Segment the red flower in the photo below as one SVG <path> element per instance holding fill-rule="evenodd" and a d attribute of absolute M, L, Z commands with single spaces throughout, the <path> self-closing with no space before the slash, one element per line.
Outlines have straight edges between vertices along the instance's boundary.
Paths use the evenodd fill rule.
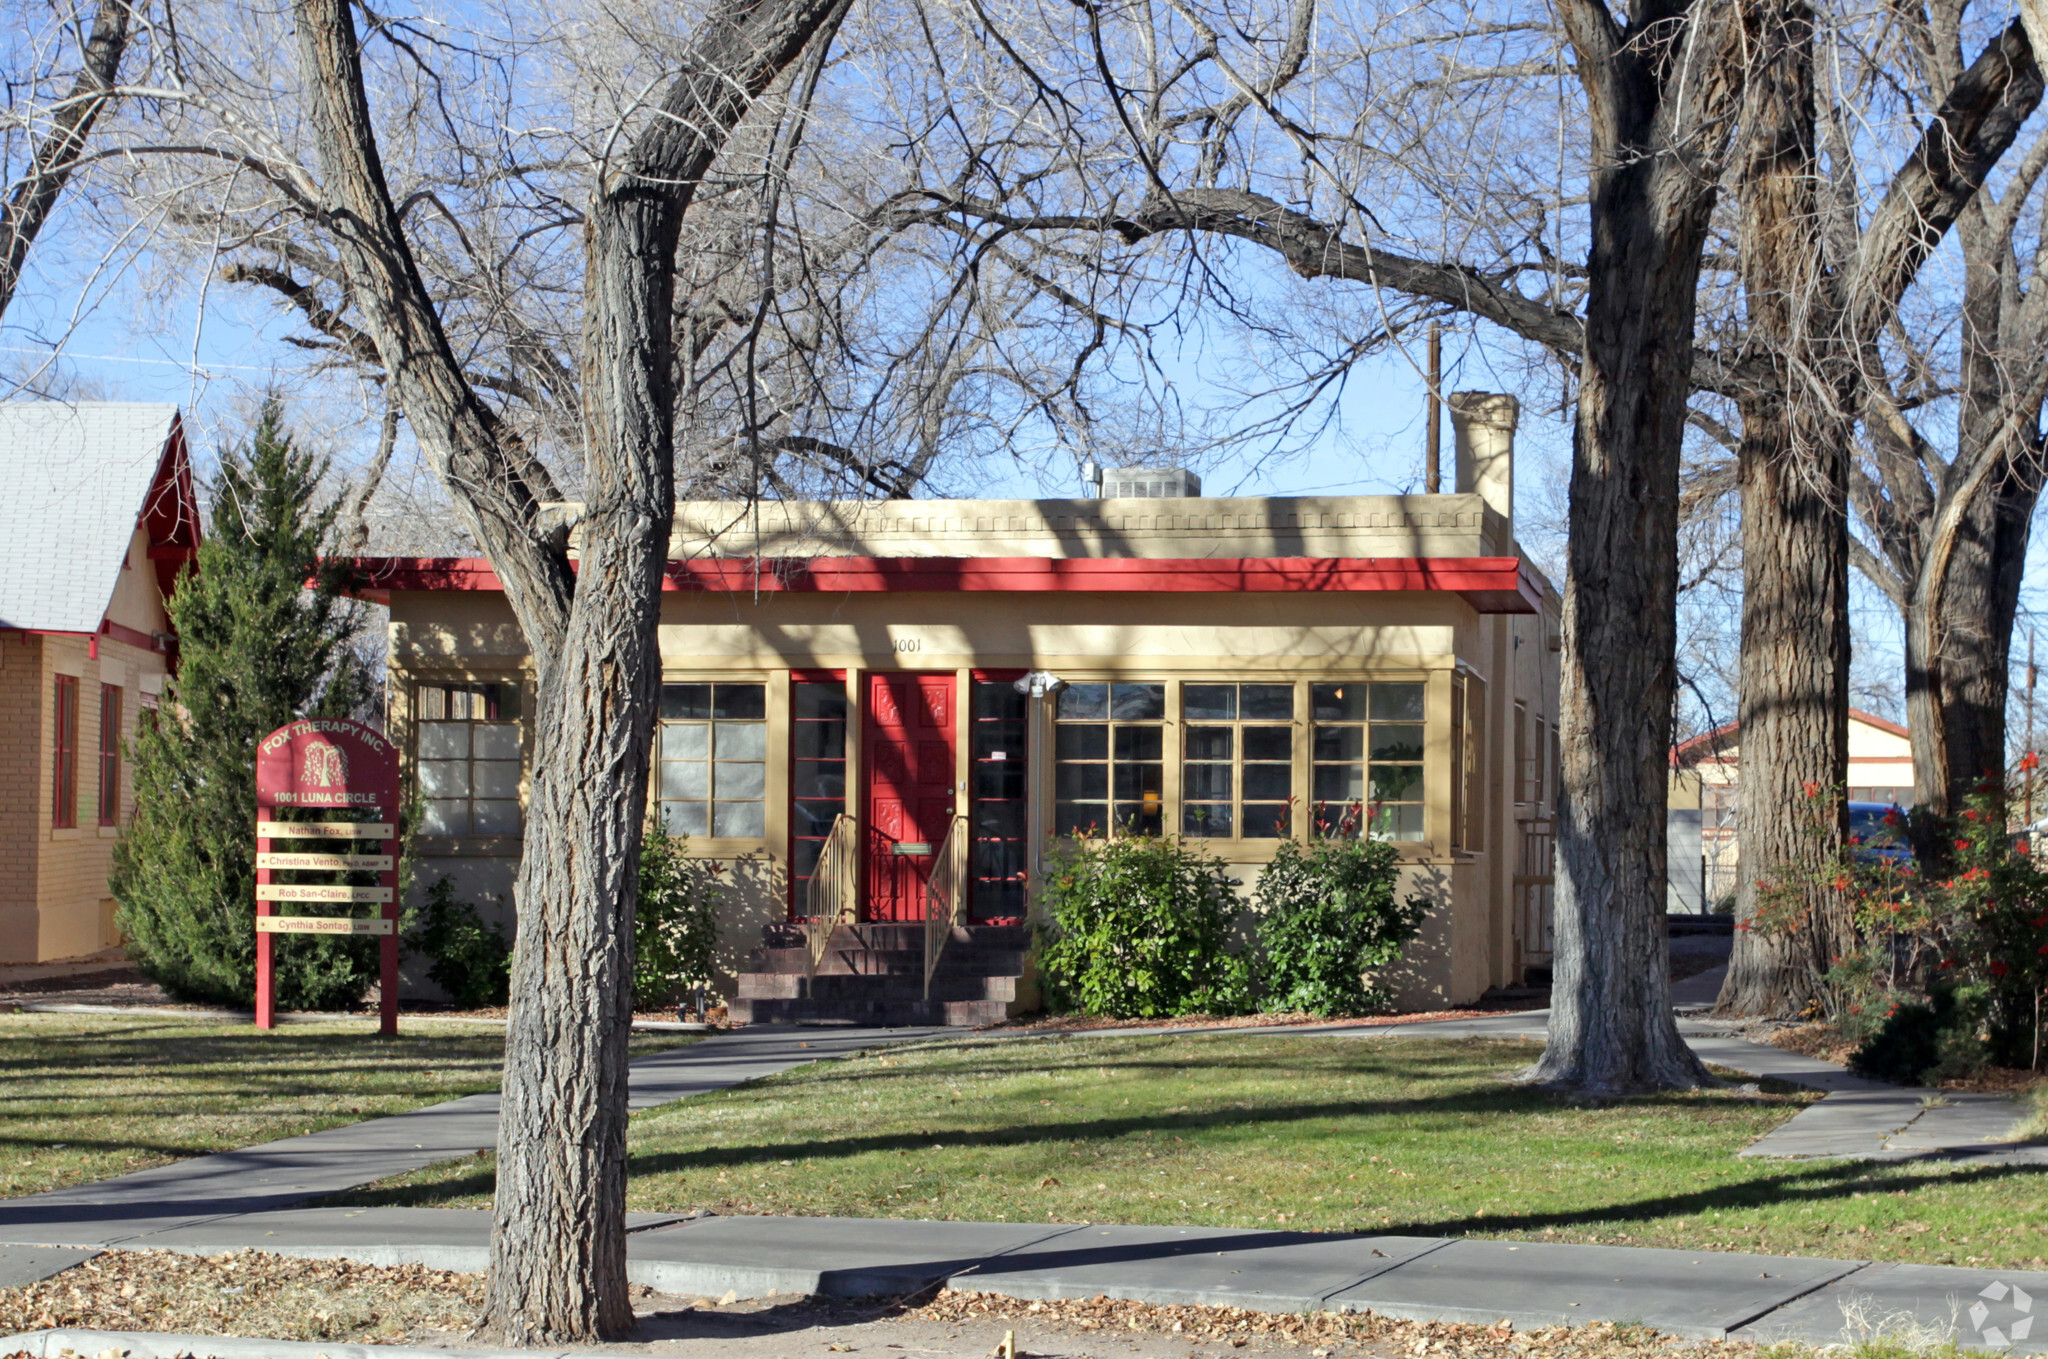
<path fill-rule="evenodd" d="M 2001 961 L 1993 961 L 1990 965 L 1990 970 L 1993 975 L 2001 977 L 2006 975 L 2010 970 L 2009 966 L 2005 963 Z"/>
<path fill-rule="evenodd" d="M 2048 911 L 2030 921 L 2031 926 L 2038 928 L 2048 927 Z"/>
<path fill-rule="evenodd" d="M 1847 874 L 1839 875 L 1835 878 L 1833 885 L 1836 890 L 1848 890 L 1851 885 L 1851 880 Z"/>
<path fill-rule="evenodd" d="M 1957 960 L 1951 958 L 1941 960 L 1938 966 L 1938 970 L 1947 970 L 1953 968 L 1957 965 Z"/>
<path fill-rule="evenodd" d="M 1953 843 L 1956 850 L 1963 851 L 1967 851 L 1970 847 L 1970 842 L 1965 839 L 1956 839 Z"/>
<path fill-rule="evenodd" d="M 1966 820 L 1976 820 L 1978 815 L 1974 810 L 1966 810 L 1962 813 Z"/>
<path fill-rule="evenodd" d="M 2033 770 L 2039 766 L 2039 758 L 2036 753 L 2030 751 L 2022 757 L 2018 766 L 2023 770 Z"/>

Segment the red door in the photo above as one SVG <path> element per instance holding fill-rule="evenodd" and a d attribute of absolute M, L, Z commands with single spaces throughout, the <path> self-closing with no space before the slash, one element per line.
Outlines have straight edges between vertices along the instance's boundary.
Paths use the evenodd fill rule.
<path fill-rule="evenodd" d="M 870 674 L 864 723 L 863 782 L 867 850 L 865 872 L 867 921 L 922 921 L 925 914 L 925 886 L 955 809 L 955 700 L 953 675 Z"/>

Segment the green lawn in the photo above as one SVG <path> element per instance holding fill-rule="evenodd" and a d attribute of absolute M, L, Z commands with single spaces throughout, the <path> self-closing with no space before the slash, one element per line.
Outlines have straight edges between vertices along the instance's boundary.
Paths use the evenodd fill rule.
<path fill-rule="evenodd" d="M 2041 1268 L 2048 1244 L 2048 1172 L 1989 1168 L 1740 1161 L 1734 1153 L 1818 1096 L 1783 1088 L 1750 1095 L 1729 1089 L 1586 1103 L 1508 1085 L 1500 1077 L 1534 1057 L 1534 1044 L 1485 1040 L 1200 1036 L 951 1042 L 827 1063 L 650 1111 L 632 1122 L 630 1206 L 636 1209 L 1007 1220 L 1165 1223 L 1499 1236 Z M 334 1201 L 485 1206 L 493 1183 L 488 1156 L 437 1166 Z"/>
<path fill-rule="evenodd" d="M 503 1029 L 445 1023 L 421 1024 L 391 1040 L 375 1036 L 375 1020 L 291 1023 L 264 1034 L 248 1023 L 155 1019 L 145 1017 L 26 1014 L 0 1016 L 0 1197 L 12 1197 L 116 1175 L 181 1158 L 235 1148 L 382 1116 L 498 1087 Z M 666 1034 L 635 1038 L 636 1055 L 692 1039 Z"/>

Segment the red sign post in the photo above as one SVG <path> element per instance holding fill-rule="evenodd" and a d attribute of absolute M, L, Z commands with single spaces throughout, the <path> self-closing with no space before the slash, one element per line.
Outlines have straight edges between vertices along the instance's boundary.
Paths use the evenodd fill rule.
<path fill-rule="evenodd" d="M 381 935 L 380 1033 L 397 1033 L 398 947 L 397 859 L 400 804 L 397 749 L 385 736 L 361 723 L 340 719 L 301 719 L 276 730 L 259 742 L 256 770 L 258 802 L 256 911 L 257 961 L 256 1025 L 263 1030 L 274 1026 L 273 938 L 278 934 Z M 276 870 L 376 871 L 378 887 L 273 882 Z M 383 907 L 379 919 L 276 914 L 276 903 L 375 903 Z M 378 854 L 334 853 L 307 846 L 285 852 L 273 848 L 279 840 L 324 843 L 367 840 L 381 841 Z M 293 821 L 276 819 L 278 811 L 289 809 L 342 811 L 364 819 L 343 821 Z"/>

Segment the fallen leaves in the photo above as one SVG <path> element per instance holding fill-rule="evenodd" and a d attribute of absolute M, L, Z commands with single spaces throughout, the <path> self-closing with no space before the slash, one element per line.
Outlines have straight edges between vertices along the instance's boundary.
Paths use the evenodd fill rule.
<path fill-rule="evenodd" d="M 430 1270 L 417 1265 L 377 1267 L 336 1260 L 306 1260 L 247 1250 L 212 1256 L 191 1256 L 165 1251 L 109 1251 L 40 1282 L 0 1291 L 0 1334 L 58 1327 L 248 1336 L 309 1341 L 392 1343 L 428 1332 L 470 1329 L 481 1305 L 484 1276 Z"/>

